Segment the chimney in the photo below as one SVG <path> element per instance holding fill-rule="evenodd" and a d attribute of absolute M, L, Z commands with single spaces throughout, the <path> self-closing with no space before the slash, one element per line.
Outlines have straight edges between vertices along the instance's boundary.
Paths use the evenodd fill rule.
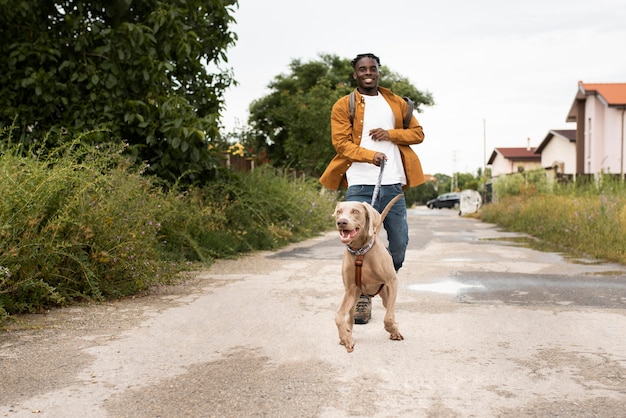
<path fill-rule="evenodd" d="M 527 151 L 530 151 L 531 149 L 530 143 L 531 139 L 529 138 L 527 138 Z"/>

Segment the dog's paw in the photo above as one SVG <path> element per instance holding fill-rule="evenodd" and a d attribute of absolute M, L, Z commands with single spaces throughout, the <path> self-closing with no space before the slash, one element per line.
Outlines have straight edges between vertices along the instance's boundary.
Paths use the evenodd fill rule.
<path fill-rule="evenodd" d="M 399 340 L 404 340 L 404 337 L 398 332 L 394 333 L 391 333 L 390 335 L 390 339 L 392 340 L 401 341 Z"/>
<path fill-rule="evenodd" d="M 345 343 L 344 341 L 340 341 L 340 345 L 346 346 L 345 347 L 348 353 L 350 353 L 354 351 L 354 342 Z"/>

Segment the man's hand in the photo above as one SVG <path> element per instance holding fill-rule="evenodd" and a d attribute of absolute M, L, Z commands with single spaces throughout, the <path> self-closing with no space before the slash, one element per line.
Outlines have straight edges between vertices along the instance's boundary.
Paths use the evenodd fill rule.
<path fill-rule="evenodd" d="M 372 140 L 377 141 L 389 140 L 389 135 L 388 131 L 381 128 L 376 128 L 369 131 L 370 136 Z"/>
<path fill-rule="evenodd" d="M 383 159 L 384 160 L 386 161 L 388 159 L 386 155 L 385 154 L 380 152 L 376 152 L 376 153 L 373 160 L 373 164 L 377 166 L 380 166 Z"/>

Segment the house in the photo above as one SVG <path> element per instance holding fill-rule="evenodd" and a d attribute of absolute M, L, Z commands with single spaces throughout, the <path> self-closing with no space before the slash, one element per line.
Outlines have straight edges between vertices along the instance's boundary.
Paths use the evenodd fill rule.
<path fill-rule="evenodd" d="M 576 172 L 576 130 L 569 129 L 567 130 L 550 130 L 540 145 L 536 148 L 535 153 L 541 156 L 541 165 L 546 171 L 549 177 L 553 178 L 572 177 Z"/>
<path fill-rule="evenodd" d="M 425 182 L 429 182 L 436 183 L 438 182 L 438 180 L 435 176 L 428 174 L 424 174 L 424 176 Z"/>
<path fill-rule="evenodd" d="M 618 174 L 623 177 L 626 167 L 624 159 L 625 155 L 625 123 L 626 101 L 626 83 L 584 83 L 580 80 L 576 96 L 567 116 L 566 122 L 576 122 L 576 174 L 597 174 L 601 173 Z"/>
<path fill-rule="evenodd" d="M 492 179 L 500 176 L 537 169 L 541 168 L 541 156 L 535 153 L 536 148 L 528 146 L 527 147 L 509 148 L 495 148 L 490 157 L 487 164 L 491 166 L 491 175 Z"/>

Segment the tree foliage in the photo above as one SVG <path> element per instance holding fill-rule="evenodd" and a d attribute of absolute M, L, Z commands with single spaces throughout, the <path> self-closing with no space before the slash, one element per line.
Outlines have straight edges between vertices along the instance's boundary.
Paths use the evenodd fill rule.
<path fill-rule="evenodd" d="M 331 143 L 330 114 L 332 106 L 336 100 L 352 91 L 356 86 L 350 61 L 333 55 L 321 54 L 318 59 L 304 63 L 299 60 L 293 60 L 289 67 L 291 73 L 277 75 L 269 85 L 271 92 L 266 96 L 253 102 L 250 107 L 249 128 L 242 133 L 240 140 L 257 152 L 265 152 L 271 163 L 277 166 L 288 167 L 304 171 L 310 175 L 319 176 L 335 153 Z M 397 94 L 410 97 L 415 102 L 417 111 L 421 111 L 422 107 L 435 104 L 430 93 L 420 91 L 411 84 L 408 79 L 388 70 L 384 65 L 381 69 L 383 76 L 380 81 L 380 86 L 389 87 Z"/>
<path fill-rule="evenodd" d="M 47 138 L 51 145 L 84 130 L 104 129 L 110 132 L 107 136 L 126 140 L 138 158 L 150 164 L 150 171 L 169 181 L 180 180 L 181 176 L 191 182 L 212 175 L 218 159 L 208 151 L 208 141 L 219 136 L 219 115 L 223 105 L 223 91 L 233 83 L 232 71 L 220 67 L 228 61 L 225 52 L 236 40 L 236 35 L 230 31 L 233 10 L 238 4 L 237 0 L 65 0 L 0 0 L 0 128 L 16 122 L 20 140 L 25 145 Z"/>

